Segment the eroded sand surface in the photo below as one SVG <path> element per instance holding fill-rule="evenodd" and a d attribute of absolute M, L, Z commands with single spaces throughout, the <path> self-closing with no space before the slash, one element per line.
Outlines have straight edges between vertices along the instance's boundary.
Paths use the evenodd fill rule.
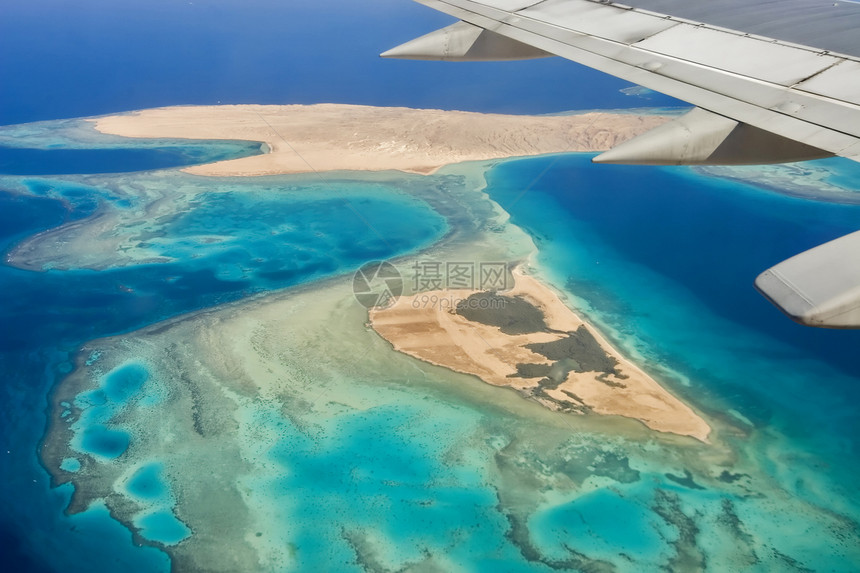
<path fill-rule="evenodd" d="M 370 315 L 372 327 L 398 350 L 425 361 L 477 376 L 493 385 L 510 387 L 552 409 L 626 416 L 637 419 L 654 430 L 692 436 L 706 442 L 710 430 L 709 425 L 689 407 L 660 386 L 656 381 L 621 355 L 594 329 L 565 306 L 552 291 L 532 277 L 515 271 L 515 288 L 503 293 L 476 293 L 472 291 L 450 290 L 416 294 L 401 298 L 391 307 L 371 309 Z"/>

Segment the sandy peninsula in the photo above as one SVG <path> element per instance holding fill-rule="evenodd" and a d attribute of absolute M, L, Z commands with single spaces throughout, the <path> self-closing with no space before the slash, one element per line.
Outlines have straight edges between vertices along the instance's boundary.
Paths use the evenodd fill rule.
<path fill-rule="evenodd" d="M 453 111 L 389 108 L 336 104 L 313 105 L 263 105 L 185 106 L 150 109 L 94 119 L 96 129 L 103 133 L 138 138 L 228 139 L 265 142 L 269 152 L 262 155 L 192 167 L 184 170 L 192 174 L 214 176 L 252 176 L 339 170 L 392 170 L 429 174 L 444 165 L 462 162 L 562 152 L 602 151 L 666 121 L 663 117 L 595 113 L 567 116 L 519 116 Z"/>
<path fill-rule="evenodd" d="M 590 412 L 635 418 L 654 430 L 690 436 L 707 442 L 710 426 L 688 406 L 659 385 L 656 381 L 625 358 L 594 329 L 568 308 L 552 291 L 535 279 L 515 270 L 515 287 L 502 293 L 448 290 L 419 293 L 402 297 L 391 307 L 370 309 L 371 326 L 398 350 L 425 361 L 479 377 L 489 384 L 512 388 L 552 409 L 580 413 Z"/>

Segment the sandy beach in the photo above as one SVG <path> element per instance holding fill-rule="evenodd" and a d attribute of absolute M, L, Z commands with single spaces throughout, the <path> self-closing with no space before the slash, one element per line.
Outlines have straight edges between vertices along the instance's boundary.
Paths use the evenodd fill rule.
<path fill-rule="evenodd" d="M 707 442 L 710 426 L 689 407 L 663 388 L 652 378 L 625 358 L 594 329 L 573 312 L 549 289 L 534 278 L 514 270 L 515 287 L 492 298 L 477 298 L 474 290 L 439 290 L 402 297 L 391 307 L 370 309 L 372 327 L 399 351 L 431 363 L 476 376 L 490 384 L 511 388 L 551 409 L 581 413 L 590 412 L 635 418 L 654 430 L 690 436 Z"/>
<path fill-rule="evenodd" d="M 378 171 L 391 169 L 424 174 L 434 173 L 441 166 L 460 162 L 564 152 L 602 151 L 667 121 L 663 117 L 594 113 L 566 116 L 520 116 L 451 111 L 376 107 L 336 104 L 313 105 L 264 105 L 186 106 L 151 109 L 94 119 L 99 132 L 135 138 L 231 139 L 264 142 L 270 152 L 262 155 L 192 167 L 184 170 L 192 174 L 214 176 L 250 176 L 340 170 Z"/>

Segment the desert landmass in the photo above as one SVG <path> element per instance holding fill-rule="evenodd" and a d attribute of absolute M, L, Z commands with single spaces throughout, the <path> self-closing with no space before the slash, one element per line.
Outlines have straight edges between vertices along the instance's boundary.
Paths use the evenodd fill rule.
<path fill-rule="evenodd" d="M 552 409 L 570 412 L 618 415 L 640 420 L 652 430 L 690 436 L 707 442 L 710 426 L 688 406 L 659 385 L 654 379 L 626 359 L 594 329 L 573 312 L 550 290 L 534 278 L 515 270 L 515 288 L 500 293 L 465 290 L 444 290 L 420 293 L 402 297 L 389 307 L 370 309 L 370 325 L 397 350 L 431 363 L 476 376 L 490 384 L 510 388 Z"/>
<path fill-rule="evenodd" d="M 252 176 L 339 170 L 392 170 L 428 174 L 445 165 L 462 162 L 562 152 L 602 151 L 665 122 L 664 117 L 593 113 L 565 116 L 522 116 L 453 111 L 388 108 L 338 104 L 313 105 L 258 105 L 184 106 L 150 109 L 94 119 L 96 129 L 102 133 L 139 138 L 227 139 L 265 142 L 269 152 L 261 155 L 185 168 L 188 173 L 211 176 Z"/>

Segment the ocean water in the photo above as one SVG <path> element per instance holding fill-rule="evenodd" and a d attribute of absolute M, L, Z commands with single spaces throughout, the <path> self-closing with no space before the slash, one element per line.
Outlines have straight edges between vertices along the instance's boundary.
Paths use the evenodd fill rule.
<path fill-rule="evenodd" d="M 854 351 L 860 347 L 858 332 L 803 328 L 788 320 L 755 291 L 751 282 L 763 270 L 799 252 L 856 230 L 860 224 L 860 206 L 790 197 L 769 190 L 700 175 L 687 168 L 590 168 L 588 154 L 509 161 L 489 174 L 489 195 L 511 214 L 512 220 L 535 236 L 540 255 L 554 281 L 588 301 L 587 309 L 622 336 L 631 331 L 650 343 L 640 350 L 694 379 L 706 372 L 711 392 L 717 379 L 732 392 L 747 392 L 771 401 L 800 404 L 828 396 L 838 403 L 856 400 L 859 388 L 854 382 L 860 374 Z M 858 189 L 860 173 L 851 161 L 835 163 L 836 176 Z M 811 377 L 819 393 L 791 383 L 824 366 L 835 375 Z M 772 357 L 756 372 L 748 374 L 750 354 Z M 847 435 L 857 435 L 856 422 L 848 415 L 837 423 L 847 423 Z M 728 360 L 726 355 L 744 348 L 744 359 Z M 797 366 L 809 360 L 805 375 L 798 375 Z M 783 367 L 773 369 L 778 357 L 786 357 Z M 757 419 L 755 407 L 747 413 Z M 565 217 L 549 217 L 560 211 Z"/>
<path fill-rule="evenodd" d="M 0 175 L 52 175 L 74 173 L 116 173 L 180 167 L 260 154 L 260 143 L 232 141 L 213 142 L 202 145 L 189 141 L 162 147 L 105 148 L 101 149 L 52 148 L 46 149 L 9 147 L 0 145 Z"/>
<path fill-rule="evenodd" d="M 574 154 L 501 162 L 487 172 L 486 194 L 534 239 L 538 270 L 652 374 L 707 415 L 715 426 L 714 445 L 659 442 L 647 437 L 620 438 L 610 420 L 605 430 L 535 412 L 513 415 L 498 404 L 518 397 L 485 393 L 482 400 L 458 395 L 463 379 L 454 375 L 447 391 L 402 383 L 416 365 L 372 344 L 358 318 L 337 317 L 344 338 L 319 339 L 301 318 L 290 327 L 295 372 L 314 372 L 286 404 L 236 396 L 240 414 L 217 408 L 211 419 L 237 419 L 237 445 L 255 450 L 256 471 L 232 470 L 250 493 L 244 501 L 263 522 L 255 546 L 277 570 L 397 568 L 420 562 L 469 572 L 502 565 L 510 570 L 609 568 L 623 570 L 694 569 L 702 564 L 759 571 L 799 568 L 850 572 L 857 565 L 856 528 L 860 510 L 852 491 L 857 468 L 858 334 L 796 327 L 752 290 L 754 274 L 792 253 L 853 230 L 860 218 L 859 206 L 801 199 L 687 170 L 592 166 L 588 155 Z M 183 412 L 208 407 L 179 401 L 174 379 L 195 379 L 201 366 L 170 366 L 175 340 L 155 332 L 136 339 L 133 331 L 174 316 L 350 272 L 368 259 L 388 258 L 430 247 L 456 225 L 473 225 L 450 200 L 479 215 L 482 193 L 463 188 L 456 175 L 348 177 L 199 178 L 168 170 L 141 173 L 3 178 L 4 249 L 17 261 L 16 244 L 44 230 L 96 214 L 113 218 L 109 236 L 123 246 L 121 257 L 97 235 L 83 246 L 37 238 L 25 252 L 28 270 L 3 265 L 4 323 L 27 326 L 3 329 L 4 465 L 3 526 L 12 561 L 19 570 L 168 570 L 167 550 L 196 542 L 191 524 L 204 503 L 189 504 L 188 480 L 199 480 L 195 468 L 156 446 L 178 433 Z M 72 382 L 82 386 L 58 404 L 69 438 L 57 465 L 92 501 L 87 511 L 64 517 L 63 509 L 76 503 L 70 482 L 53 489 L 36 453 L 45 431 L 47 399 L 76 367 Z M 135 529 L 135 536 L 108 513 L 119 495 L 137 507 L 125 518 Z M 350 408 L 328 400 L 324 416 L 313 401 L 352 393 L 365 406 Z M 76 350 L 89 340 L 129 332 L 89 354 L 76 358 Z M 828 164 L 836 179 L 854 183 L 858 171 L 849 163 Z M 227 455 L 220 438 L 193 454 L 201 461 Z M 433 207 L 420 198 L 426 185 L 437 189 Z M 58 448 L 54 431 L 42 448 Z M 152 204 L 170 207 L 152 216 Z M 191 353 L 182 360 L 211 361 Z M 442 376 L 430 371 L 422 385 Z"/>
<path fill-rule="evenodd" d="M 330 347 L 308 337 L 293 366 L 318 371 L 302 397 L 326 401 L 315 382 L 346 393 L 358 385 L 381 384 L 380 394 L 361 407 L 323 421 L 299 399 L 287 407 L 247 400 L 239 433 L 265 460 L 243 484 L 261 495 L 245 499 L 273 527 L 261 533 L 261 553 L 308 570 L 406 567 L 425 558 L 444 570 L 537 571 L 614 566 L 620 571 L 695 570 L 706 561 L 714 571 L 856 571 L 860 566 L 856 490 L 858 427 L 858 333 L 813 330 L 794 325 L 753 291 L 756 273 L 792 254 L 860 227 L 857 206 L 812 201 L 679 169 L 591 166 L 584 155 L 503 162 L 489 172 L 488 192 L 537 242 L 539 271 L 651 373 L 715 422 L 716 446 L 681 444 L 618 430 L 616 421 L 560 420 L 481 385 L 416 365 L 361 338 L 361 318 L 335 323 L 351 335 Z M 256 152 L 248 143 L 118 145 L 115 138 L 69 139 L 68 123 L 46 125 L 10 130 L 0 149 L 0 249 L 6 255 L 37 234 L 98 214 L 116 216 L 121 248 L 93 236 L 92 252 L 55 240 L 56 251 L 35 252 L 27 269 L 0 265 L 0 427 L 0 551 L 6 571 L 169 571 L 168 550 L 193 540 L 180 504 L 177 469 L 159 456 L 139 455 L 139 427 L 128 422 L 136 416 L 171 429 L 162 414 L 172 399 L 159 364 L 140 359 L 153 345 L 130 346 L 135 357 L 101 373 L 101 356 L 86 356 L 83 368 L 95 375 L 80 404 L 65 404 L 87 413 L 58 468 L 81 480 L 94 472 L 92 462 L 121 471 L 105 491 L 134 501 L 136 538 L 98 498 L 82 513 L 63 515 L 75 496 L 72 484 L 54 486 L 40 459 L 56 386 L 81 366 L 77 350 L 90 339 L 134 332 L 165 319 L 344 274 L 370 258 L 385 258 L 427 247 L 442 236 L 457 214 L 438 214 L 400 190 L 414 188 L 416 178 L 318 179 L 199 180 L 170 171 L 128 173 Z M 334 0 L 299 5 L 283 1 L 142 2 L 36 0 L 4 6 L 0 27 L 0 125 L 182 104 L 339 102 L 520 113 L 678 105 L 676 101 L 561 60 L 483 64 L 383 61 L 375 54 L 451 22 L 449 18 L 407 0 L 362 3 Z M 860 189 L 856 166 L 824 161 L 833 182 Z M 142 209 L 158 198 L 169 207 L 155 216 Z M 356 222 L 356 210 L 371 219 L 379 234 Z M 339 366 L 337 385 L 326 378 Z"/>
<path fill-rule="evenodd" d="M 860 228 L 860 208 L 853 204 L 837 204 L 786 196 L 767 189 L 698 175 L 689 168 L 593 168 L 587 154 L 519 160 L 498 166 L 489 173 L 487 191 L 535 240 L 539 249 L 537 260 L 550 280 L 567 291 L 572 303 L 609 332 L 611 338 L 642 359 L 644 367 L 711 417 L 744 430 L 737 438 L 724 431 L 722 437 L 750 459 L 758 459 L 786 496 L 828 508 L 856 525 L 860 507 L 853 492 L 860 463 L 860 388 L 860 332 L 809 329 L 792 323 L 757 293 L 751 283 L 760 271 L 798 252 Z M 860 169 L 847 160 L 828 164 L 849 191 L 860 188 Z M 775 539 L 787 523 L 804 519 L 787 509 L 776 523 L 755 526 Z M 807 563 L 815 570 L 850 570 L 858 564 L 854 561 L 830 562 L 822 558 Z M 840 543 L 824 534 L 817 542 L 823 547 Z"/>
<path fill-rule="evenodd" d="M 19 269 L 7 264 L 0 267 L 0 282 L 4 296 L 0 334 L 0 366 L 3 372 L 2 446 L 4 491 L 0 524 L 8 566 L 17 571 L 44 570 L 167 570 L 168 560 L 160 551 L 133 543 L 129 531 L 111 518 L 102 504 L 69 518 L 62 515 L 73 490 L 68 486 L 52 489 L 37 452 L 45 429 L 46 400 L 53 386 L 72 370 L 75 351 L 90 338 L 131 331 L 158 320 L 326 276 L 350 272 L 368 259 L 390 257 L 427 244 L 446 231 L 445 221 L 422 202 L 382 184 L 343 181 L 305 182 L 259 179 L 250 188 L 234 180 L 221 180 L 219 186 L 177 173 L 168 176 L 166 183 L 187 190 L 176 202 L 191 197 L 198 199 L 141 231 L 150 239 L 142 249 L 159 257 L 159 263 L 121 261 L 94 271 L 71 254 L 64 268 Z M 158 190 L 165 184 L 165 172 L 99 176 L 98 180 L 46 179 L 35 176 L 5 178 L 0 196 L 0 245 L 5 253 L 25 237 L 102 212 L 133 216 L 148 199 L 122 191 L 123 184 Z M 71 448 L 104 461 L 116 459 L 128 449 L 132 435 L 109 422 L 124 411 L 149 377 L 145 368 L 132 362 L 104 376 L 101 388 L 79 396 L 80 402 L 68 405 L 84 410 Z M 186 538 L 189 530 L 171 514 L 172 499 L 157 499 L 134 521 L 143 538 L 168 545 Z M 128 479 L 133 495 L 145 499 L 145 489 L 157 490 L 157 481 L 142 468 L 142 475 Z M 81 469 L 79 459 L 69 458 L 62 465 L 73 473 Z M 217 143 L 206 154 L 224 154 L 224 145 Z M 111 169 L 92 162 L 96 174 Z M 240 144 L 231 148 L 241 155 L 248 146 Z M 153 394 L 144 404 L 157 404 L 160 398 Z M 191 155 L 206 145 L 194 144 Z M 204 193 L 213 193 L 205 202 L 199 200 Z"/>
<path fill-rule="evenodd" d="M 0 24 L 0 78 L 8 79 L 0 93 L 0 125 L 78 117 L 168 105 L 232 103 L 343 103 L 519 113 L 545 113 L 576 109 L 677 105 L 677 101 L 653 92 L 624 94 L 630 84 L 557 58 L 525 62 L 479 64 L 382 60 L 378 54 L 404 42 L 452 23 L 456 20 L 409 0 L 375 0 L 372 5 L 346 0 L 323 0 L 310 5 L 277 0 L 188 2 L 158 0 L 112 3 L 101 0 L 84 0 L 72 6 L 62 0 L 37 0 L 5 6 Z"/>

